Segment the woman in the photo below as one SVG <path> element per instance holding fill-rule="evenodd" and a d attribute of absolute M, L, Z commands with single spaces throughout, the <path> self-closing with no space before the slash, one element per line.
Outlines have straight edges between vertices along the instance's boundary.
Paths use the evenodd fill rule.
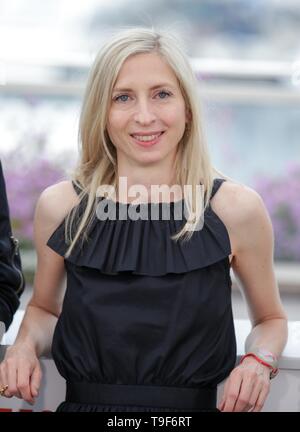
<path fill-rule="evenodd" d="M 236 411 L 261 410 L 269 390 L 270 378 L 276 374 L 276 362 L 287 341 L 287 319 L 281 304 L 272 265 L 273 242 L 271 223 L 261 198 L 254 190 L 224 178 L 212 167 L 203 138 L 196 92 L 197 82 L 184 51 L 175 37 L 145 27 L 119 32 L 102 47 L 91 69 L 84 98 L 80 121 L 81 156 L 73 181 L 65 181 L 46 189 L 38 201 L 35 217 L 35 238 L 38 260 L 33 293 L 15 343 L 8 351 L 1 368 L 0 382 L 4 397 L 16 395 L 33 404 L 40 385 L 41 371 L 38 358 L 51 350 L 58 369 L 67 382 L 66 400 L 58 407 L 58 411 Z M 246 356 L 235 368 L 236 347 L 231 304 L 230 265 L 241 280 L 250 311 L 253 328 L 247 339 Z M 151 207 L 160 210 L 169 210 L 169 219 L 136 218 L 136 214 Z M 227 377 L 223 399 L 216 409 L 216 386 Z M 165 185 L 160 201 L 155 185 Z M 176 215 L 179 207 L 187 209 L 180 221 Z M 132 202 L 132 188 L 139 192 L 139 198 Z M 105 219 L 105 207 L 115 210 Z M 200 185 L 204 208 L 199 207 Z M 65 274 L 68 286 L 64 292 Z"/>

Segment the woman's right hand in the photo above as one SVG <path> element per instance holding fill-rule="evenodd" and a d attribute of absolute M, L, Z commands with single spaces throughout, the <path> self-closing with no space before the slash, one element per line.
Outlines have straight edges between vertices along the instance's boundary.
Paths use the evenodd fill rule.
<path fill-rule="evenodd" d="M 6 389 L 1 395 L 9 398 L 15 396 L 22 399 L 31 404 L 35 404 L 35 399 L 38 395 L 42 374 L 40 363 L 34 350 L 30 347 L 24 344 L 20 345 L 16 344 L 7 348 L 4 359 L 0 365 L 0 389 Z"/>

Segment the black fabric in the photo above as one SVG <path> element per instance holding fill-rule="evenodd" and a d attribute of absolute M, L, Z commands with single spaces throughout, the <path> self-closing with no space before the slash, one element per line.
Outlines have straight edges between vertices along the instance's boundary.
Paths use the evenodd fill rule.
<path fill-rule="evenodd" d="M 117 274 L 121 272 L 130 272 L 137 275 L 160 276 L 172 273 L 184 273 L 214 264 L 230 254 L 231 250 L 229 237 L 225 226 L 209 206 L 205 213 L 204 229 L 195 232 L 189 242 L 175 242 L 169 238 L 179 231 L 186 219 L 176 220 L 174 216 L 183 208 L 183 201 L 176 202 L 154 204 L 161 216 L 159 220 L 132 220 L 128 218 L 124 220 L 111 220 L 99 221 L 96 216 L 88 232 L 88 244 L 83 249 L 76 247 L 67 261 L 77 266 L 97 269 L 106 274 Z M 59 228 L 55 231 L 49 240 L 48 245 L 63 257 L 67 250 L 65 239 L 64 220 Z M 117 215 L 124 215 L 130 204 L 116 203 Z M 162 220 L 162 214 L 169 207 L 171 220 Z M 146 206 L 150 215 L 151 203 L 134 206 L 141 210 L 141 207 Z M 212 196 L 220 183 L 215 182 Z M 83 213 L 83 209 L 79 209 L 79 214 Z"/>
<path fill-rule="evenodd" d="M 138 402 L 140 407 L 151 407 L 159 400 L 160 408 L 187 410 L 210 410 L 215 408 L 216 402 L 216 388 L 212 389 L 208 388 L 203 389 L 182 387 L 165 386 L 109 384 L 79 382 L 67 382 L 66 402 L 75 404 L 102 405 L 134 406 Z"/>
<path fill-rule="evenodd" d="M 190 241 L 185 244 L 175 243 L 169 236 L 178 231 L 185 218 L 179 221 L 174 218 L 176 203 L 170 203 L 170 220 L 100 220 L 95 217 L 88 233 L 88 240 L 80 251 L 78 247 L 65 262 L 67 277 L 67 287 L 62 310 L 54 334 L 52 349 L 53 358 L 60 373 L 70 383 L 92 383 L 213 389 L 228 376 L 236 362 L 236 345 L 231 303 L 231 288 L 229 256 L 231 252 L 229 236 L 224 224 L 210 207 L 206 210 L 203 229 L 194 233 Z M 67 248 L 64 239 L 64 221 L 49 239 L 48 246 L 63 256 Z M 107 405 L 64 402 L 58 410 L 98 411 L 107 410 Z M 109 406 L 109 410 L 130 410 L 133 405 L 115 405 Z M 224 179 L 215 179 L 212 196 L 216 193 Z M 159 396 L 155 404 L 146 410 L 157 410 L 160 406 Z M 168 203 L 158 203 L 160 208 Z M 117 203 L 119 207 L 130 205 Z M 140 406 L 137 399 L 135 406 Z"/>
<path fill-rule="evenodd" d="M 19 249 L 17 239 L 13 238 L 9 216 L 9 211 L 6 192 L 5 182 L 2 169 L 1 160 L 0 162 L 0 321 L 3 321 L 7 330 L 11 323 L 15 312 L 18 308 L 20 303 L 20 297 L 24 290 L 25 286 L 25 281 L 21 266 L 21 261 L 19 253 Z"/>

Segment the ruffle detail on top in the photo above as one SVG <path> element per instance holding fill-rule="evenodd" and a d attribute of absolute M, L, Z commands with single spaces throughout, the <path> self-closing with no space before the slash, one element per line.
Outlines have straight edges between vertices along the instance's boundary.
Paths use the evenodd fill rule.
<path fill-rule="evenodd" d="M 76 266 L 94 268 L 105 274 L 117 274 L 121 272 L 129 272 L 137 275 L 160 276 L 171 273 L 184 273 L 211 265 L 228 257 L 231 253 L 230 239 L 225 225 L 209 206 L 205 211 L 203 229 L 194 232 L 190 240 L 185 242 L 172 240 L 170 237 L 178 232 L 186 221 L 185 217 L 179 221 L 174 218 L 174 210 L 177 205 L 182 205 L 182 201 L 174 203 L 159 203 L 153 205 L 164 206 L 170 206 L 170 217 L 167 221 L 162 219 L 154 220 L 132 220 L 128 218 L 124 220 L 100 220 L 95 217 L 89 230 L 88 239 L 80 249 L 81 239 L 77 244 L 69 257 L 64 259 Z M 65 232 L 65 219 L 51 236 L 47 243 L 48 246 L 60 255 L 64 256 L 68 248 L 64 238 Z M 129 204 L 117 203 L 117 210 L 121 206 L 129 206 Z M 149 206 L 151 203 L 139 204 Z"/>

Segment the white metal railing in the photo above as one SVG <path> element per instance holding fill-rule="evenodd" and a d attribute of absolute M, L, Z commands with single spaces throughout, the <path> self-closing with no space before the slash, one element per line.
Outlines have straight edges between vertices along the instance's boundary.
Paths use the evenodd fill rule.
<path fill-rule="evenodd" d="M 190 58 L 191 64 L 200 81 L 199 86 L 202 97 L 216 100 L 221 99 L 259 103 L 269 101 L 274 101 L 280 103 L 300 103 L 300 62 L 290 62 L 258 61 L 223 59 L 208 59 Z M 0 93 L 48 95 L 65 96 L 81 96 L 85 85 L 85 76 L 92 63 L 92 55 L 80 54 L 76 56 L 66 56 L 66 58 L 18 58 L 11 57 L 7 58 L 0 57 Z M 30 82 L 15 78 L 10 80 L 9 69 L 13 67 L 37 67 L 45 68 L 47 72 L 52 69 L 51 77 L 44 72 L 44 78 Z M 78 80 L 71 80 L 67 72 L 68 79 L 56 77 L 63 74 L 66 69 L 72 76 L 72 71 L 80 71 L 83 76 Z"/>
<path fill-rule="evenodd" d="M 250 78 L 289 78 L 294 71 L 300 67 L 300 59 L 293 62 L 252 60 L 238 59 L 202 58 L 190 57 L 190 62 L 194 70 L 207 74 L 214 75 L 245 77 Z M 88 70 L 95 58 L 95 54 L 81 53 L 64 53 L 60 55 L 51 56 L 49 53 L 41 54 L 37 57 L 36 55 L 30 57 L 27 52 L 23 58 L 20 52 L 17 57 L 14 53 L 7 53 L 0 55 L 0 64 L 3 67 L 13 65 L 18 66 L 39 66 L 47 68 L 66 68 L 83 69 Z"/>

